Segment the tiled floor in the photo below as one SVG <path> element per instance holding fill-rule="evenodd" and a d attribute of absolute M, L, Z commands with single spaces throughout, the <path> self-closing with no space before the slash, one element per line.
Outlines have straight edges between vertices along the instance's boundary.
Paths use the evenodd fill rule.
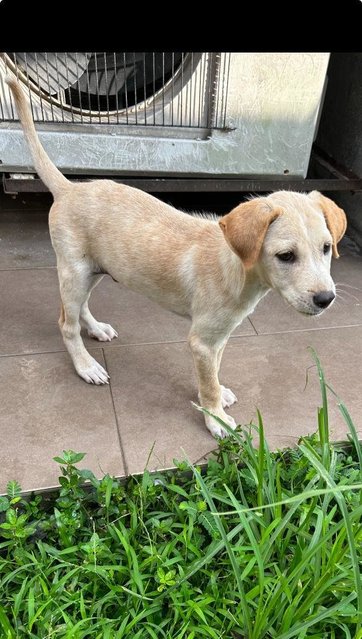
<path fill-rule="evenodd" d="M 85 337 L 86 345 L 111 374 L 111 385 L 103 387 L 88 386 L 75 373 L 58 331 L 59 298 L 55 261 L 47 229 L 46 198 L 39 196 L 12 199 L 2 195 L 0 201 L 0 381 L 1 385 L 0 418 L 1 451 L 0 493 L 10 478 L 18 479 L 25 491 L 57 484 L 58 470 L 51 458 L 67 448 L 88 453 L 82 465 L 91 468 L 98 475 L 108 472 L 117 475 L 170 466 L 185 454 L 196 462 L 216 446 L 203 424 L 203 416 L 190 405 L 197 397 L 192 362 L 186 341 L 189 324 L 187 320 L 171 314 L 144 298 L 120 287 L 107 277 L 92 294 L 91 307 L 96 317 L 113 325 L 119 331 L 119 338 L 104 345 Z M 319 319 L 300 316 L 272 293 L 262 301 L 253 315 L 236 332 L 225 351 L 220 380 L 233 389 L 240 401 L 228 410 L 239 423 L 246 424 L 255 419 L 257 407 L 263 415 L 267 437 L 272 448 L 296 443 L 300 435 L 315 431 L 316 412 L 320 402 L 318 385 L 309 346 L 316 350 L 322 362 L 327 379 L 348 407 L 360 434 L 362 429 L 362 259 L 350 242 L 344 241 L 341 259 L 333 263 L 333 272 L 341 294 L 332 308 Z M 331 397 L 331 426 L 333 437 L 344 440 L 346 428 Z"/>

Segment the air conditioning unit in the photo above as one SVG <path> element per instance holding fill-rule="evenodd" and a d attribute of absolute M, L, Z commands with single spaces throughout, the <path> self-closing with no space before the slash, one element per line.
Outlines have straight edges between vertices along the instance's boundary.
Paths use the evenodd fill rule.
<path fill-rule="evenodd" d="M 52 160 L 67 175 L 129 176 L 232 177 L 305 177 L 317 124 L 329 56 L 325 53 L 209 53 L 175 52 L 53 53 L 7 53 L 0 58 L 0 171 L 9 175 L 33 172 L 32 161 L 21 130 L 9 90 L 3 79 L 9 72 L 16 75 L 28 97 L 41 139 Z"/>

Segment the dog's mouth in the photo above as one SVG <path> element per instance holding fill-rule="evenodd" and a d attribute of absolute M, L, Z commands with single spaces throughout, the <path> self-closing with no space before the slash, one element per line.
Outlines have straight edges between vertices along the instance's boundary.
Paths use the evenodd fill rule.
<path fill-rule="evenodd" d="M 318 316 L 322 314 L 326 309 L 310 308 L 306 309 L 296 309 L 300 314 L 311 317 L 314 316 Z"/>
<path fill-rule="evenodd" d="M 299 314 L 310 317 L 316 316 L 315 317 L 319 316 L 325 312 L 332 305 L 334 300 L 331 300 L 329 303 L 322 306 L 316 304 L 312 301 L 301 300 L 301 299 L 292 301 L 284 298 L 288 305 L 293 307 Z"/>

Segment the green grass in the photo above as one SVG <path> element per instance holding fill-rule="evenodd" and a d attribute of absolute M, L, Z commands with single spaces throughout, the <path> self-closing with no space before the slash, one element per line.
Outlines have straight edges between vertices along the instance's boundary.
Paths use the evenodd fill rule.
<path fill-rule="evenodd" d="M 60 491 L 24 499 L 17 481 L 8 482 L 8 496 L 0 498 L 0 639 L 30 638 L 98 639 L 362 639 L 362 584 L 359 568 L 362 558 L 362 449 L 350 415 L 343 403 L 336 399 L 349 432 L 350 445 L 332 445 L 329 438 L 327 387 L 318 358 L 314 355 L 321 385 L 322 406 L 318 411 L 318 433 L 302 439 L 297 447 L 271 453 L 268 447 L 260 414 L 257 425 L 229 434 L 204 469 L 185 462 L 177 464 L 178 470 L 129 478 L 125 484 L 107 475 L 100 481 L 89 471 L 76 468 L 85 455 L 66 450 L 56 459 L 61 468 Z M 259 436 L 259 447 L 253 443 L 254 434 Z"/>

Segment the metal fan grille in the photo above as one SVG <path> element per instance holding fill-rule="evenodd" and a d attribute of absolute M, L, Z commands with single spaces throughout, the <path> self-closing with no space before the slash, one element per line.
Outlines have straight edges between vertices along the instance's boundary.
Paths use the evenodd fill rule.
<path fill-rule="evenodd" d="M 5 56 L 5 72 L 9 69 L 19 78 L 28 94 L 32 109 L 34 120 L 38 122 L 61 122 L 93 124 L 111 124 L 171 127 L 221 129 L 225 128 L 230 58 L 230 54 L 224 53 L 127 52 L 101 53 L 12 53 Z M 0 77 L 0 118 L 5 121 L 17 119 L 9 91 Z"/>

